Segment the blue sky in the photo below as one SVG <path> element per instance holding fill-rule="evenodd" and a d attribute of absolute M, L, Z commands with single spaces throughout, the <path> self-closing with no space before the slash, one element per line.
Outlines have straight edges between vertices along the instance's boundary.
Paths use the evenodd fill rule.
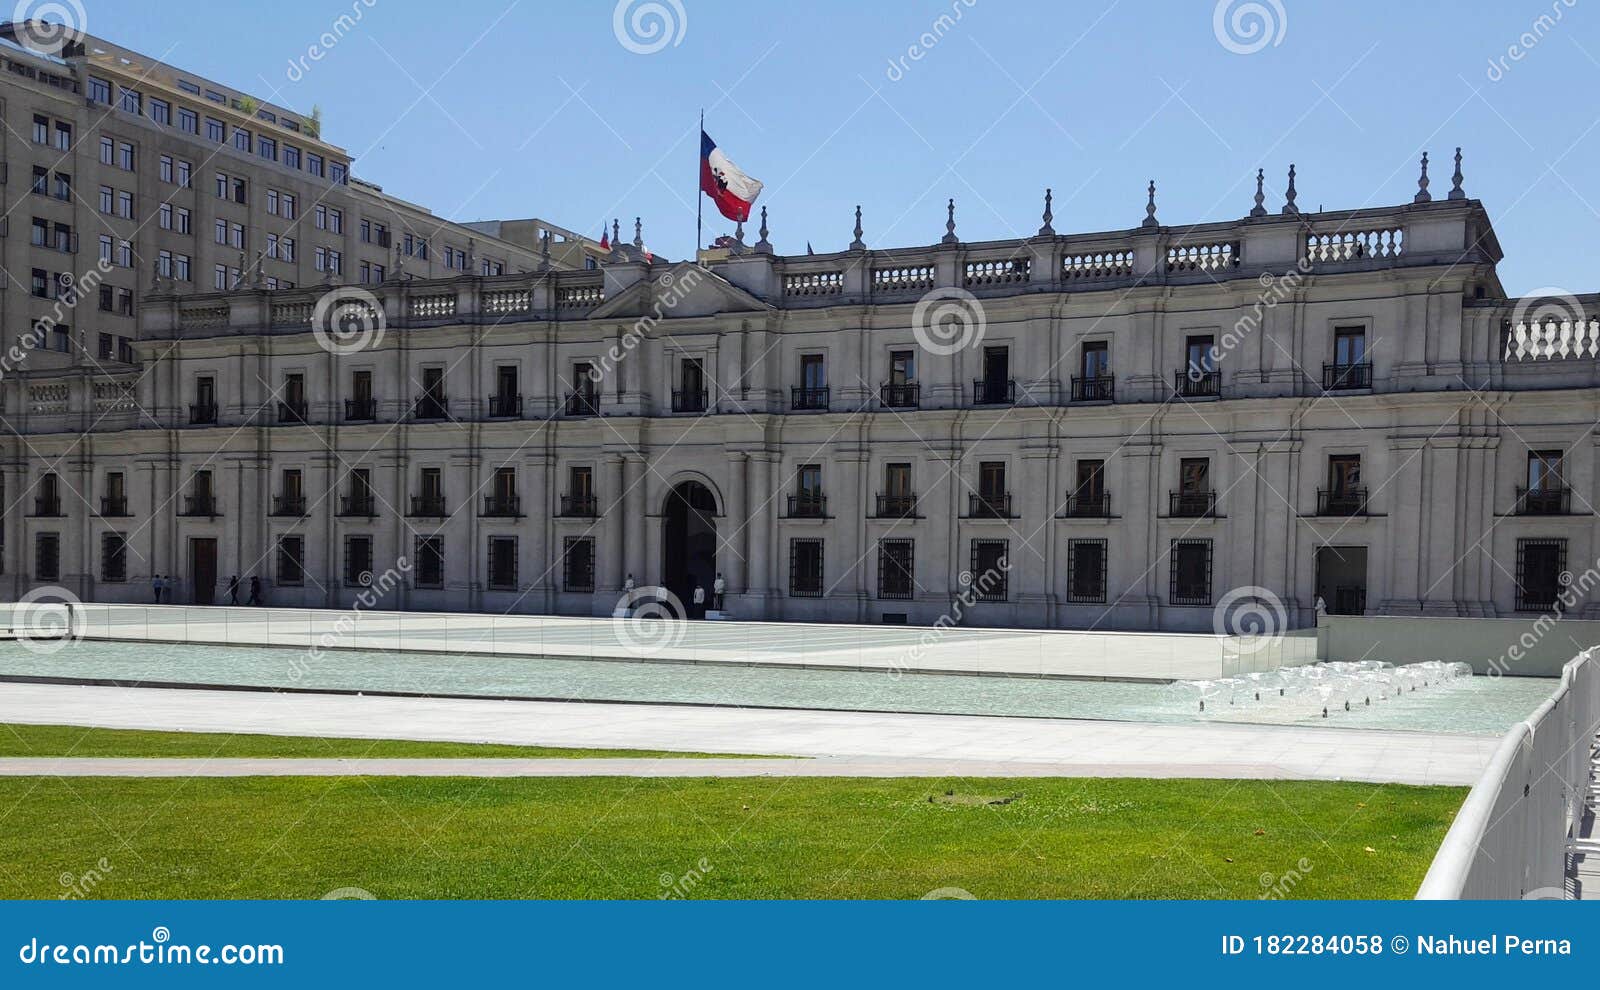
<path fill-rule="evenodd" d="M 862 203 L 869 246 L 933 243 L 943 232 L 946 198 L 955 197 L 964 240 L 1030 235 L 1038 227 L 1043 188 L 1053 186 L 1059 232 L 1130 228 L 1143 218 L 1145 181 L 1156 179 L 1161 221 L 1173 225 L 1243 216 L 1251 205 L 1255 168 L 1267 168 L 1270 208 L 1280 207 L 1284 171 L 1295 161 L 1302 208 L 1346 208 L 1409 202 L 1422 149 L 1432 151 L 1435 194 L 1447 191 L 1454 146 L 1464 145 L 1467 193 L 1485 202 L 1507 255 L 1500 272 L 1511 293 L 1552 285 L 1579 292 L 1600 289 L 1593 248 L 1600 238 L 1600 133 L 1594 95 L 1600 87 L 1600 5 L 1577 0 L 1474 0 L 1449 4 L 1226 0 L 1224 14 L 1253 6 L 1266 12 L 1271 42 L 1249 54 L 1256 38 L 1214 29 L 1214 0 L 1054 0 L 811 0 L 801 3 L 654 0 L 674 24 L 673 43 L 647 55 L 628 50 L 614 33 L 612 0 L 560 3 L 543 0 L 279 0 L 269 3 L 163 0 L 156 18 L 148 5 L 87 0 L 88 30 L 300 110 L 322 106 L 327 137 L 356 155 L 355 173 L 455 220 L 537 215 L 595 235 L 609 218 L 643 216 L 649 246 L 675 258 L 689 255 L 694 241 L 697 112 L 731 159 L 763 181 L 778 251 L 840 250 L 850 241 L 854 204 Z M 361 20 L 294 82 L 288 66 L 353 10 Z M 706 239 L 732 228 L 710 212 Z M 930 32 L 936 41 L 912 58 L 909 49 Z"/>

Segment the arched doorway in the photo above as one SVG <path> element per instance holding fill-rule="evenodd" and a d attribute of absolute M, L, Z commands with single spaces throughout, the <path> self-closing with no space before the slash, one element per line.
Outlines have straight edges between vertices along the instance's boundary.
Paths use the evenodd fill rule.
<path fill-rule="evenodd" d="M 695 481 L 685 481 L 674 487 L 667 497 L 664 515 L 662 584 L 669 590 L 694 614 L 693 593 L 697 585 L 705 588 L 709 604 L 716 572 L 716 554 L 718 544 L 715 521 L 717 510 L 715 497 L 705 485 Z"/>

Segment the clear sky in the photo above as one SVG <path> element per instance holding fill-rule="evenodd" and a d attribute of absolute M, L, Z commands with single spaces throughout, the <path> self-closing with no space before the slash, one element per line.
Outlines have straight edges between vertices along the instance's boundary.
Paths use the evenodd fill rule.
<path fill-rule="evenodd" d="M 1144 218 L 1145 182 L 1157 181 L 1160 220 L 1171 225 L 1240 217 L 1251 207 L 1255 168 L 1267 168 L 1269 208 L 1278 209 L 1287 164 L 1296 162 L 1301 207 L 1338 209 L 1409 202 L 1422 150 L 1432 151 L 1434 194 L 1448 191 L 1454 147 L 1464 145 L 1467 193 L 1485 202 L 1507 256 L 1500 270 L 1508 291 L 1600 289 L 1594 246 L 1600 243 L 1600 0 L 1459 0 L 1437 3 L 1372 0 L 1224 0 L 1220 36 L 1214 0 L 807 0 L 623 0 L 623 24 L 661 10 L 671 24 L 664 48 L 640 30 L 616 35 L 613 0 L 161 0 L 160 4 L 87 0 L 87 30 L 299 110 L 322 106 L 325 136 L 356 155 L 355 173 L 455 220 L 537 215 L 596 236 L 610 218 L 643 215 L 649 247 L 672 257 L 689 256 L 694 238 L 698 110 L 730 159 L 763 182 L 778 251 L 841 250 L 850 240 L 854 205 L 864 206 L 867 244 L 883 247 L 935 242 L 944 232 L 945 200 L 955 197 L 963 240 L 1029 235 L 1039 227 L 1043 187 L 1055 187 L 1055 227 L 1062 232 L 1129 228 Z M 706 240 L 732 228 L 708 208 Z M 306 55 L 329 32 L 337 38 L 318 59 Z"/>

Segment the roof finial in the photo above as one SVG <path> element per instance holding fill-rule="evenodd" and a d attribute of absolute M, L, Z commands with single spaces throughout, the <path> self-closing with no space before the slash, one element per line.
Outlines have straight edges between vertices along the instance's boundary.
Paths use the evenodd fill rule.
<path fill-rule="evenodd" d="M 635 236 L 633 241 L 633 245 L 638 248 L 643 248 L 642 229 L 642 218 L 636 216 L 635 227 Z"/>
<path fill-rule="evenodd" d="M 859 204 L 855 207 L 855 214 L 854 239 L 849 246 L 851 250 L 865 250 L 866 246 L 862 238 L 863 233 L 862 222 L 862 210 Z"/>
<path fill-rule="evenodd" d="M 1288 173 L 1288 184 L 1285 195 L 1286 199 L 1282 211 L 1283 215 L 1294 215 L 1300 212 L 1296 204 L 1297 192 L 1295 183 L 1296 177 L 1296 166 L 1291 162 Z"/>
<path fill-rule="evenodd" d="M 1258 168 L 1256 179 L 1257 184 L 1254 199 L 1254 205 L 1249 214 L 1252 218 L 1266 216 L 1268 212 L 1264 205 L 1265 200 L 1264 187 L 1264 169 Z"/>
<path fill-rule="evenodd" d="M 1453 185 L 1447 196 L 1448 200 L 1463 200 L 1467 198 L 1462 185 L 1464 177 L 1461 169 L 1462 159 L 1461 147 L 1457 147 L 1455 151 L 1455 169 L 1452 179 Z"/>
<path fill-rule="evenodd" d="M 552 235 L 550 229 L 545 229 L 541 236 L 540 265 L 538 270 L 541 272 L 548 272 L 552 269 L 550 251 Z"/>
<path fill-rule="evenodd" d="M 618 219 L 614 218 L 613 222 L 611 242 L 613 250 L 619 249 L 621 243 L 620 238 L 620 228 Z"/>
<path fill-rule="evenodd" d="M 767 218 L 767 209 L 764 205 L 761 209 L 761 225 L 759 229 L 760 238 L 754 247 L 757 252 L 769 254 L 773 253 L 773 247 L 769 240 L 769 232 Z"/>
<path fill-rule="evenodd" d="M 1043 224 L 1038 232 L 1038 236 L 1053 236 L 1055 232 L 1053 227 L 1052 190 L 1046 187 L 1044 211 L 1042 215 Z"/>
<path fill-rule="evenodd" d="M 733 244 L 730 250 L 730 254 L 735 255 L 741 255 L 746 253 L 746 246 L 743 241 L 745 235 L 742 221 L 736 221 L 736 229 L 733 238 Z"/>
<path fill-rule="evenodd" d="M 1417 204 L 1431 202 L 1432 197 L 1428 189 L 1430 182 L 1428 175 L 1428 153 L 1424 150 L 1421 160 L 1421 169 L 1418 182 L 1419 190 L 1412 201 Z"/>
<path fill-rule="evenodd" d="M 959 239 L 955 232 L 956 226 L 954 216 L 955 210 L 953 198 L 948 200 L 947 209 L 947 214 L 946 233 L 941 239 L 941 244 L 954 244 L 959 243 Z"/>
<path fill-rule="evenodd" d="M 1148 190 L 1148 200 L 1146 208 L 1146 217 L 1140 225 L 1144 228 L 1155 228 L 1160 226 L 1156 216 L 1157 209 L 1155 201 L 1155 184 L 1152 178 L 1149 183 Z"/>

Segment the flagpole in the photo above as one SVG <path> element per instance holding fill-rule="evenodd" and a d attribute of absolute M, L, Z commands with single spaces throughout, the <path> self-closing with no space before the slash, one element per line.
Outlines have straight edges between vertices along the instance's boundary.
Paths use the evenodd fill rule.
<path fill-rule="evenodd" d="M 695 263 L 699 263 L 698 255 L 702 242 L 702 215 L 704 194 L 700 187 L 700 160 L 702 156 L 701 145 L 703 138 L 697 137 L 695 141 L 697 158 L 697 173 L 695 182 L 697 190 L 697 226 L 695 250 Z M 702 107 L 700 114 L 700 129 L 702 136 L 704 132 L 704 112 Z"/>

